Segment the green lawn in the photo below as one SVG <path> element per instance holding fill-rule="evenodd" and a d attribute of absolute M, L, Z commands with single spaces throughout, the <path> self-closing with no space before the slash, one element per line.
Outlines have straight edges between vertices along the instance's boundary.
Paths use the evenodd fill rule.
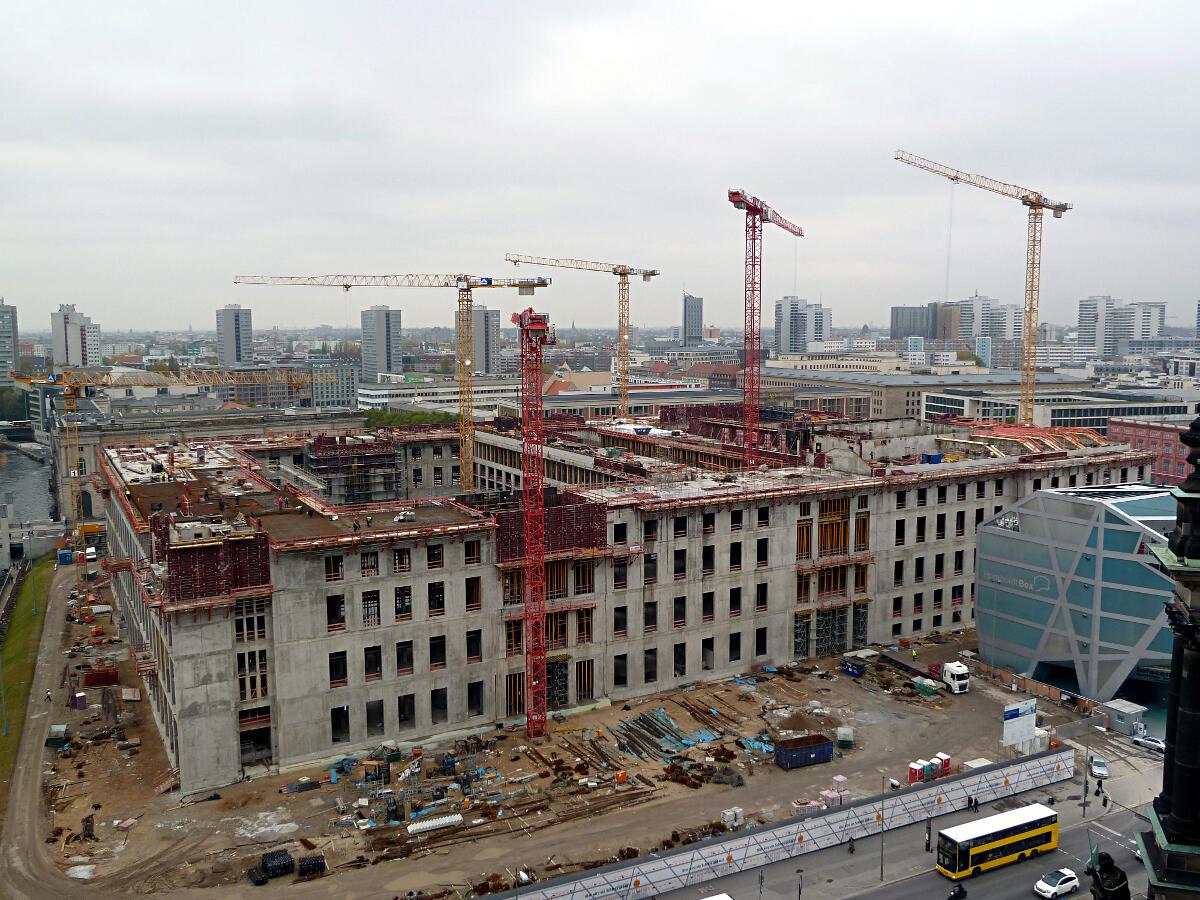
<path fill-rule="evenodd" d="M 0 728 L 0 818 L 2 818 L 7 802 L 9 783 L 21 738 L 45 615 L 46 598 L 52 581 L 54 557 L 53 553 L 36 561 L 22 584 L 2 649 L 4 688 L 4 694 L 7 705 L 9 732 L 5 738 Z M 35 606 L 38 611 L 35 617 L 32 612 Z M 36 773 L 26 773 L 30 777 L 36 777 Z"/>

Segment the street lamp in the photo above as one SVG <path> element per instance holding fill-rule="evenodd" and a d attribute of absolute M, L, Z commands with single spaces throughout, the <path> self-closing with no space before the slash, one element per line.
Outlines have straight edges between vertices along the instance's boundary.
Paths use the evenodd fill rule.
<path fill-rule="evenodd" d="M 880 830 L 880 878 L 881 884 L 884 880 L 884 833 L 885 829 L 884 812 L 884 806 L 886 786 L 886 776 L 881 774 L 880 814 L 879 812 Z"/>
<path fill-rule="evenodd" d="M 798 900 L 802 896 L 803 886 L 803 877 L 804 869 L 800 868 L 795 871 L 799 875 L 798 892 Z"/>

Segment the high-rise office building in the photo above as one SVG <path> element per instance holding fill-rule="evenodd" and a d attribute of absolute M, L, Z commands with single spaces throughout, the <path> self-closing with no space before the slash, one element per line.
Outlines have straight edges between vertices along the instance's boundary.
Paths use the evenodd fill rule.
<path fill-rule="evenodd" d="M 1023 328 L 1023 307 L 1017 304 L 1003 304 L 991 297 L 975 293 L 971 297 L 945 305 L 956 307 L 958 311 L 958 337 L 965 338 L 987 336 L 997 341 L 1008 340 L 1020 340 Z"/>
<path fill-rule="evenodd" d="M 892 306 L 891 311 L 890 336 L 892 340 L 902 340 L 909 337 L 921 337 L 932 340 L 957 340 L 960 335 L 960 311 L 957 303 L 930 302 L 919 306 Z"/>
<path fill-rule="evenodd" d="M 501 370 L 500 355 L 500 323 L 501 315 L 499 310 L 473 305 L 472 337 L 473 345 L 472 371 L 487 374 L 499 374 Z"/>
<path fill-rule="evenodd" d="M 1140 301 L 1128 302 L 1106 295 L 1099 295 L 1080 300 L 1078 308 L 1078 344 L 1094 348 L 1096 354 L 1102 358 L 1112 358 L 1123 354 L 1128 346 L 1128 341 L 1138 339 L 1145 340 L 1160 337 L 1165 325 L 1166 303 L 1158 301 Z"/>
<path fill-rule="evenodd" d="M 1196 325 L 1196 338 L 1200 340 L 1200 301 L 1197 302 Z"/>
<path fill-rule="evenodd" d="M 362 357 L 362 383 L 367 384 L 376 384 L 380 373 L 402 372 L 403 368 L 401 345 L 401 312 L 384 305 L 378 305 L 362 311 L 361 315 L 362 331 L 361 353 Z"/>
<path fill-rule="evenodd" d="M 4 302 L 4 298 L 0 296 L 0 388 L 11 388 L 13 384 L 9 372 L 18 368 L 19 348 L 19 341 L 17 315 L 16 307 Z"/>
<path fill-rule="evenodd" d="M 693 296 L 684 291 L 683 301 L 682 345 L 687 346 L 696 346 L 703 343 L 703 298 Z"/>
<path fill-rule="evenodd" d="M 55 366 L 68 366 L 72 367 L 99 366 L 102 362 L 100 326 L 92 322 L 89 316 L 76 312 L 74 304 L 62 304 L 57 312 L 52 313 L 51 320 L 53 362 Z"/>
<path fill-rule="evenodd" d="M 939 305 L 936 301 L 918 306 L 891 306 L 890 336 L 892 340 L 901 340 L 911 337 L 920 337 L 934 339 L 937 335 Z"/>
<path fill-rule="evenodd" d="M 253 362 L 253 336 L 251 311 L 236 304 L 229 304 L 216 311 L 216 322 L 218 363 L 223 366 L 234 366 Z"/>
<path fill-rule="evenodd" d="M 775 350 L 777 355 L 807 352 L 809 342 L 824 341 L 832 337 L 832 310 L 825 308 L 820 304 L 811 304 L 805 299 L 792 296 L 785 296 L 775 304 Z"/>

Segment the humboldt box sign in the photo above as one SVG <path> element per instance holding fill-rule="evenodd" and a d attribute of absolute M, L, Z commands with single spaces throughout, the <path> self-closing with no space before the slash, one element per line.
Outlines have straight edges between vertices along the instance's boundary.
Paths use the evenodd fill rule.
<path fill-rule="evenodd" d="M 1011 746 L 1033 740 L 1035 735 L 1036 715 L 1036 700 L 1027 700 L 1006 705 L 1004 709 L 1002 742 L 1003 746 Z"/>

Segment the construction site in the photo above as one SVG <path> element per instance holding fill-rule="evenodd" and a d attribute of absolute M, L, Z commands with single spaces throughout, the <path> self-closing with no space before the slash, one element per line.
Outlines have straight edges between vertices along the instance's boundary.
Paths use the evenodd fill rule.
<path fill-rule="evenodd" d="M 784 819 L 813 808 L 831 808 L 879 791 L 882 777 L 907 787 L 915 760 L 937 766 L 930 779 L 999 759 L 1000 713 L 1008 692 L 981 679 L 959 695 L 928 679 L 915 678 L 906 659 L 916 645 L 773 666 L 619 703 L 598 702 L 568 715 L 552 712 L 545 738 L 530 740 L 524 722 L 495 725 L 470 736 L 415 743 L 393 740 L 317 765 L 292 767 L 210 791 L 183 794 L 143 693 L 127 686 L 148 674 L 143 654 L 112 635 L 109 576 L 101 569 L 93 580 L 87 616 L 76 601 L 62 632 L 67 710 L 54 710 L 43 783 L 49 822 L 44 848 L 62 872 L 110 893 L 172 893 L 191 888 L 220 888 L 260 881 L 281 889 L 322 877 L 346 879 L 347 897 L 366 884 L 402 895 L 457 897 L 485 895 Z M 924 642 L 919 648 L 921 666 L 954 659 L 973 643 L 970 632 Z M 1047 710 L 1045 726 L 1076 719 L 1075 710 Z"/>
<path fill-rule="evenodd" d="M 500 891 L 845 802 L 878 791 L 883 776 L 905 786 L 918 762 L 937 776 L 997 756 L 1003 694 L 983 683 L 955 694 L 926 667 L 972 649 L 974 528 L 1034 489 L 1134 480 L 1147 455 L 1085 431 L 1037 431 L 969 422 L 839 421 L 821 417 L 762 425 L 761 466 L 746 472 L 736 451 L 739 423 L 726 408 L 705 408 L 632 424 L 541 419 L 541 442 L 524 440 L 527 420 L 477 427 L 475 491 L 401 500 L 416 471 L 446 479 L 457 456 L 454 432 L 436 428 L 103 446 L 94 478 L 108 515 L 98 560 L 66 551 L 77 579 L 62 631 L 64 711 L 54 713 L 43 786 L 50 817 L 45 849 L 64 872 L 118 892 L 162 892 L 264 881 L 275 885 L 367 869 L 395 891 L 459 897 Z M 539 628 L 531 627 L 530 594 L 540 594 Z M 531 472 L 541 477 L 537 504 L 528 503 Z"/>
<path fill-rule="evenodd" d="M 556 343 L 550 317 L 531 308 L 513 315 L 520 346 L 520 416 L 479 424 L 472 408 L 472 291 L 508 287 L 530 297 L 551 279 L 456 275 L 240 276 L 239 283 L 457 290 L 459 419 L 457 433 L 437 427 L 103 443 L 84 461 L 70 414 L 63 421 L 73 510 L 85 477 L 104 507 L 104 552 L 96 563 L 79 535 L 63 561 L 77 574 L 62 637 L 67 708 L 51 728 L 46 755 L 47 850 L 67 875 L 122 893 L 239 885 L 280 886 L 380 866 L 371 883 L 428 897 L 485 895 L 631 858 L 989 764 L 998 754 L 1003 693 L 982 681 L 971 691 L 936 667 L 973 648 L 976 529 L 1035 490 L 1142 481 L 1151 456 L 1087 430 L 1032 427 L 1041 211 L 1067 209 L 1034 193 L 898 154 L 902 161 L 1021 200 L 1029 208 L 1032 293 L 1027 292 L 1020 423 L 851 419 L 774 402 L 762 387 L 761 253 L 764 224 L 799 238 L 804 232 L 757 197 L 731 190 L 727 199 L 745 215 L 745 322 L 741 403 L 665 409 L 654 419 L 629 416 L 629 276 L 650 280 L 657 269 L 510 254 L 508 261 L 606 272 L 618 278 L 617 417 L 546 416 L 543 349 Z M 64 390 L 68 411 L 88 382 Z M 1042 724 L 1076 714 L 1054 708 Z"/>

